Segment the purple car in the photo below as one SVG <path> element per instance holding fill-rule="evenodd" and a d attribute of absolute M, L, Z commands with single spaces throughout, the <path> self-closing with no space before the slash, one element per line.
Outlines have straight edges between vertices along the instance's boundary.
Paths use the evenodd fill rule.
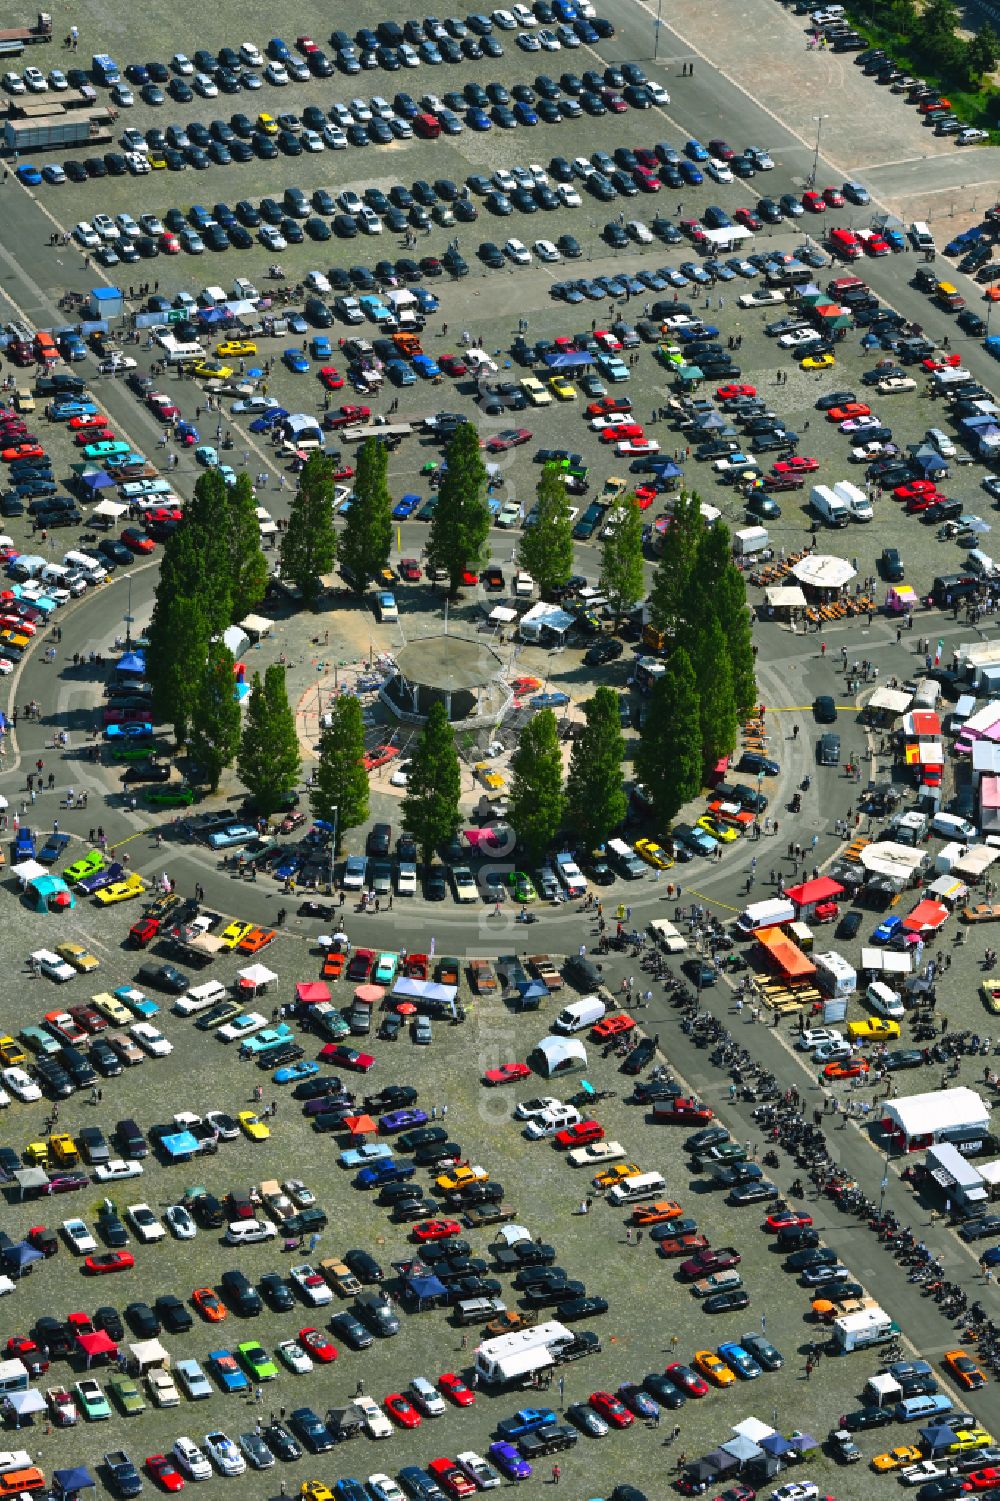
<path fill-rule="evenodd" d="M 429 1117 L 426 1112 L 418 1108 L 404 1108 L 387 1113 L 379 1118 L 379 1134 L 390 1134 L 428 1123 Z"/>
<path fill-rule="evenodd" d="M 532 1466 L 521 1457 L 517 1449 L 511 1444 L 505 1441 L 491 1443 L 488 1450 L 488 1459 L 508 1478 L 513 1481 L 517 1481 L 529 1478 L 532 1472 Z"/>
<path fill-rule="evenodd" d="M 124 867 L 119 862 L 114 862 L 105 868 L 83 879 L 77 883 L 77 889 L 88 894 L 93 894 L 118 881 L 124 879 L 125 873 Z"/>

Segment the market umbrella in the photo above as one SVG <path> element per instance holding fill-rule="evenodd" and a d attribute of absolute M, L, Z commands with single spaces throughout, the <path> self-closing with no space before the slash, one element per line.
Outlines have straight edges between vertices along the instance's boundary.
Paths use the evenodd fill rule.
<path fill-rule="evenodd" d="M 372 984 L 360 984 L 354 991 L 355 998 L 364 1004 L 374 1006 L 384 998 L 385 990 L 383 986 Z"/>
<path fill-rule="evenodd" d="M 404 1001 L 397 1003 L 396 1008 L 397 1013 L 402 1016 L 411 1016 L 416 1014 L 417 1008 L 413 1002 Z"/>
<path fill-rule="evenodd" d="M 74 900 L 70 892 L 60 891 L 50 898 L 50 905 L 61 910 L 65 910 L 72 909 L 74 905 Z"/>
<path fill-rule="evenodd" d="M 377 1129 L 376 1123 L 371 1115 L 363 1114 L 358 1116 L 347 1117 L 344 1123 L 352 1136 L 359 1137 L 376 1133 Z"/>

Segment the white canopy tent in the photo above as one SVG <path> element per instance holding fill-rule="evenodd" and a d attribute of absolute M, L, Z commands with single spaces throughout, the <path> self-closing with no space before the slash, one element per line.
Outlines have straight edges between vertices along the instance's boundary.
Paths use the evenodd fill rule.
<path fill-rule="evenodd" d="M 913 877 L 926 863 L 926 855 L 923 851 L 891 841 L 872 843 L 861 849 L 859 856 L 860 862 L 868 875 L 882 876 L 898 885 L 900 889 L 910 883 Z"/>
<path fill-rule="evenodd" d="M 812 588 L 822 590 L 841 589 L 856 576 L 856 571 L 846 559 L 827 554 L 809 553 L 791 568 L 791 573 L 800 583 Z"/>
<path fill-rule="evenodd" d="M 946 1139 L 950 1135 L 967 1128 L 988 1131 L 990 1126 L 990 1105 L 975 1091 L 963 1085 L 954 1088 L 887 1101 L 884 1106 L 885 1118 L 904 1140 L 908 1147 Z"/>
<path fill-rule="evenodd" d="M 250 614 L 239 623 L 240 629 L 250 638 L 261 638 L 268 635 L 272 627 L 272 622 L 265 617 L 255 614 Z"/>
<path fill-rule="evenodd" d="M 908 710 L 913 696 L 908 692 L 883 686 L 876 689 L 868 701 L 868 707 L 873 710 L 879 710 L 896 715 L 901 715 Z"/>
<path fill-rule="evenodd" d="M 773 608 L 787 609 L 806 608 L 806 598 L 801 588 L 793 585 L 777 585 L 768 587 L 765 591 L 765 600 L 767 605 Z"/>
<path fill-rule="evenodd" d="M 165 1369 L 170 1368 L 170 1354 L 158 1339 L 149 1340 L 130 1343 L 129 1348 L 136 1373 L 141 1375 L 150 1369 L 157 1367 Z"/>
<path fill-rule="evenodd" d="M 28 859 L 13 866 L 11 872 L 21 883 L 25 888 L 33 881 L 48 874 L 47 868 L 34 859 Z"/>
<path fill-rule="evenodd" d="M 100 502 L 91 513 L 91 519 L 105 519 L 113 523 L 129 512 L 129 505 L 107 499 Z"/>
<path fill-rule="evenodd" d="M 542 1038 L 533 1050 L 531 1056 L 544 1077 L 550 1078 L 556 1075 L 587 1068 L 587 1054 L 583 1043 L 574 1038 L 564 1038 L 550 1035 Z"/>

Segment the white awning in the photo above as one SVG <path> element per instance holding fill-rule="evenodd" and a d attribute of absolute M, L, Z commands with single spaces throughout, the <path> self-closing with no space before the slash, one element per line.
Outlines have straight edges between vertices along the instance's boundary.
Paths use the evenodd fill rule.
<path fill-rule="evenodd" d="M 856 576 L 856 571 L 846 559 L 830 555 L 809 553 L 791 568 L 792 575 L 803 584 L 819 589 L 838 589 L 843 587 Z"/>
<path fill-rule="evenodd" d="M 517 619 L 517 612 L 513 608 L 502 606 L 497 606 L 490 612 L 489 621 L 499 624 L 509 624 Z"/>
<path fill-rule="evenodd" d="M 878 947 L 863 947 L 861 953 L 861 969 L 869 972 L 900 975 L 911 974 L 913 957 L 911 950 L 896 951 Z"/>
<path fill-rule="evenodd" d="M 272 627 L 272 622 L 265 617 L 255 614 L 250 614 L 239 623 L 240 627 L 248 637 L 262 637 L 268 635 Z"/>
<path fill-rule="evenodd" d="M 883 710 L 899 715 L 905 713 L 909 708 L 912 697 L 910 693 L 885 687 L 879 687 L 869 700 L 869 708 Z"/>
<path fill-rule="evenodd" d="M 238 970 L 238 978 L 249 986 L 260 987 L 275 982 L 278 978 L 277 974 L 262 964 L 257 963 Z"/>
<path fill-rule="evenodd" d="M 859 851 L 860 864 L 868 874 L 883 876 L 902 886 L 908 883 L 914 873 L 924 866 L 927 856 L 923 851 L 890 841 L 869 844 Z"/>
<path fill-rule="evenodd" d="M 13 866 L 11 873 L 19 879 L 23 886 L 27 886 L 30 882 L 48 874 L 47 868 L 34 859 L 28 859 Z"/>
<path fill-rule="evenodd" d="M 883 1108 L 886 1117 L 902 1131 L 907 1138 L 931 1136 L 968 1126 L 988 1130 L 990 1122 L 990 1107 L 977 1092 L 963 1085 L 954 1088 L 911 1096 L 886 1102 Z"/>
<path fill-rule="evenodd" d="M 107 499 L 101 501 L 91 512 L 91 518 L 105 518 L 111 521 L 116 521 L 128 512 L 130 506 Z"/>
<path fill-rule="evenodd" d="M 1000 850 L 988 845 L 978 845 L 968 850 L 952 867 L 954 873 L 964 878 L 974 881 L 983 875 L 1000 857 Z"/>
<path fill-rule="evenodd" d="M 804 608 L 806 604 L 805 595 L 800 587 L 788 585 L 770 586 L 765 591 L 765 600 L 768 605 L 775 608 Z"/>

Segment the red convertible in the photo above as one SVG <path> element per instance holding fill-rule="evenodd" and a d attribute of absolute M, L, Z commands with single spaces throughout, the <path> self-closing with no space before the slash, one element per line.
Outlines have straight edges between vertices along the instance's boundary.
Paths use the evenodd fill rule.
<path fill-rule="evenodd" d="M 783 1211 L 768 1215 L 764 1223 L 764 1229 L 774 1233 L 789 1228 L 807 1228 L 813 1224 L 813 1220 L 810 1215 L 793 1211 Z"/>
<path fill-rule="evenodd" d="M 403 1428 L 412 1429 L 420 1425 L 422 1420 L 420 1414 L 409 1400 L 403 1395 L 399 1393 L 391 1393 L 384 1399 L 383 1406 L 390 1416 Z"/>
<path fill-rule="evenodd" d="M 300 1329 L 297 1340 L 305 1351 L 321 1363 L 332 1363 L 337 1357 L 337 1350 L 324 1333 L 312 1327 L 308 1327 Z"/>
<path fill-rule="evenodd" d="M 809 473 L 816 472 L 819 468 L 819 461 L 813 457 L 795 455 L 780 461 L 774 465 L 771 472 L 776 475 L 791 473 Z"/>
<path fill-rule="evenodd" d="M 488 1070 L 483 1075 L 483 1083 L 490 1086 L 497 1086 L 522 1080 L 531 1076 L 531 1071 L 525 1063 L 514 1062 L 501 1065 L 497 1068 Z"/>

